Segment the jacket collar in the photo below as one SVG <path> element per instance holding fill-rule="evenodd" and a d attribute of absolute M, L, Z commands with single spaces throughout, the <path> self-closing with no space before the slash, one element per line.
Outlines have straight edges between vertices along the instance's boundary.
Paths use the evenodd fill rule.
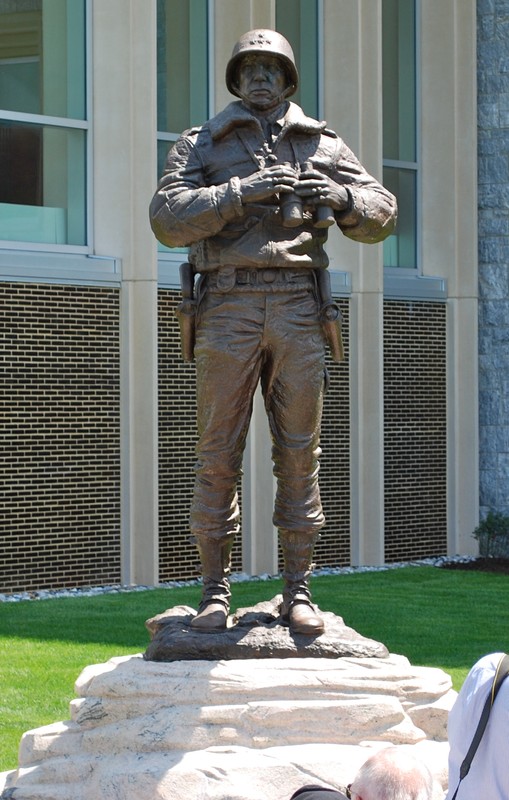
<path fill-rule="evenodd" d="M 234 101 L 205 124 L 210 131 L 213 140 L 219 140 L 235 129 L 251 127 L 259 129 L 260 124 L 257 118 L 239 101 Z M 284 115 L 277 120 L 283 128 L 277 139 L 280 139 L 292 131 L 314 135 L 321 132 L 326 128 L 326 122 L 320 122 L 305 115 L 299 105 L 288 101 Z"/>

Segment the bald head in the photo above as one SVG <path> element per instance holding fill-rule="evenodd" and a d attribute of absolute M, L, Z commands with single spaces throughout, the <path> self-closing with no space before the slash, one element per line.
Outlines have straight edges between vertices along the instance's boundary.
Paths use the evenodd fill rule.
<path fill-rule="evenodd" d="M 380 751 L 368 759 L 360 768 L 351 786 L 352 800 L 431 800 L 433 791 L 433 779 L 427 767 L 421 762 L 405 751 L 394 746 Z"/>

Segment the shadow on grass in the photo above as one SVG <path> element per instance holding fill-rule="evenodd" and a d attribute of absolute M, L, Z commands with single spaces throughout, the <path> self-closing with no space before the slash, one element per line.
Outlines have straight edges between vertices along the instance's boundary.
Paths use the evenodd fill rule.
<path fill-rule="evenodd" d="M 144 624 L 146 620 L 174 606 L 183 605 L 197 608 L 201 594 L 201 586 L 113 593 L 91 596 L 68 597 L 0 603 L 0 637 L 27 639 L 42 641 L 64 641 L 76 643 L 93 643 L 145 649 L 148 644 L 149 635 Z M 278 579 L 267 582 L 234 583 L 233 587 L 236 603 L 231 610 L 268 599 L 281 591 L 282 582 Z"/>
<path fill-rule="evenodd" d="M 506 599 L 509 577 L 502 575 L 474 572 L 470 573 L 441 570 L 433 567 L 410 567 L 385 571 L 314 577 L 311 582 L 314 602 L 324 611 L 332 611 L 344 619 L 345 624 L 367 637 L 384 643 L 390 652 L 405 655 L 413 664 L 467 669 L 485 653 L 509 649 L 509 606 Z M 145 620 L 179 604 L 197 608 L 201 591 L 199 586 L 93 596 L 0 604 L 0 637 L 113 645 L 138 651 L 146 649 L 149 641 Z M 281 592 L 281 579 L 274 580 L 232 584 L 233 609 L 252 606 Z"/>

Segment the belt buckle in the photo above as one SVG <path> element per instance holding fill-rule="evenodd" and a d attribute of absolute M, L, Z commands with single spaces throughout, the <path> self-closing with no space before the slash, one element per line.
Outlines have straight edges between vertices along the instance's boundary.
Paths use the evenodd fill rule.
<path fill-rule="evenodd" d="M 277 278 L 278 275 L 277 270 L 273 269 L 265 269 L 262 273 L 262 278 L 265 283 L 269 283 L 270 284 L 275 282 Z"/>
<path fill-rule="evenodd" d="M 218 270 L 217 274 L 216 283 L 217 289 L 221 292 L 228 292 L 232 290 L 235 285 L 236 281 L 236 271 L 234 267 L 223 267 Z"/>

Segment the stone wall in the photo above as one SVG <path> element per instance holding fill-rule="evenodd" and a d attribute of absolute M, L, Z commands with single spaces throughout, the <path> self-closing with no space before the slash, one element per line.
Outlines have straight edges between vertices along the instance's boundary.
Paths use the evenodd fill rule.
<path fill-rule="evenodd" d="M 505 0 L 478 0 L 478 123 L 479 187 L 478 191 L 479 213 L 479 375 L 480 430 L 480 507 L 482 516 L 490 509 L 509 514 L 509 237 L 509 3 Z"/>

